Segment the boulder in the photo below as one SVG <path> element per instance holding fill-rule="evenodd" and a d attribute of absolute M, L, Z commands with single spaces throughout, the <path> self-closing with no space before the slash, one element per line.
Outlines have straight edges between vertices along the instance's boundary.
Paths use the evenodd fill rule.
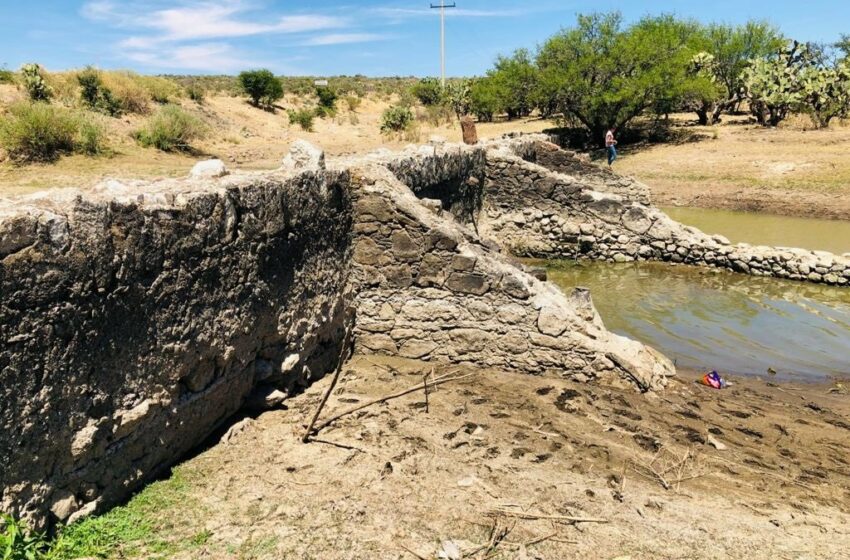
<path fill-rule="evenodd" d="M 190 177 L 195 178 L 217 178 L 225 176 L 229 173 L 225 166 L 224 162 L 219 159 L 211 159 L 196 163 L 190 171 Z"/>
<path fill-rule="evenodd" d="M 289 153 L 284 158 L 282 162 L 282 168 L 295 171 L 306 170 L 321 170 L 325 169 L 325 155 L 323 151 L 315 146 L 304 140 L 297 140 L 291 145 Z"/>

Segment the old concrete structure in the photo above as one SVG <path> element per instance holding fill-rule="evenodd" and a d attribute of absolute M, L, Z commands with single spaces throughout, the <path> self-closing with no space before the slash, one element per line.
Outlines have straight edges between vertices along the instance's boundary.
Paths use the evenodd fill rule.
<path fill-rule="evenodd" d="M 566 294 L 526 273 L 501 252 L 500 245 L 518 254 L 627 260 L 653 258 L 735 268 L 841 284 L 850 276 L 846 259 L 732 245 L 679 225 L 648 205 L 646 187 L 597 168 L 533 136 L 469 147 L 442 143 L 328 162 L 319 150 L 300 142 L 275 173 L 229 173 L 218 163 L 200 166 L 189 180 L 126 184 L 108 181 L 91 191 L 58 190 L 0 202 L 0 509 L 43 525 L 70 521 L 118 502 L 209 435 L 254 396 L 295 392 L 334 367 L 345 329 L 351 327 L 358 351 L 510 369 L 534 374 L 629 385 L 643 391 L 663 388 L 674 369 L 670 361 L 650 348 L 606 331 L 586 290 Z"/>

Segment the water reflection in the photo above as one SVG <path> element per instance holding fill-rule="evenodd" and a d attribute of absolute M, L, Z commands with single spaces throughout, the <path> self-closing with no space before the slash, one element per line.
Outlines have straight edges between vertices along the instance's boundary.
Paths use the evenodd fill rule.
<path fill-rule="evenodd" d="M 682 223 L 696 227 L 707 233 L 725 235 L 732 243 L 745 242 L 756 245 L 785 246 L 828 251 L 838 254 L 850 252 L 850 221 L 790 217 L 748 212 L 713 209 L 678 207 L 667 207 L 663 209 L 671 218 Z"/>
<path fill-rule="evenodd" d="M 660 263 L 628 263 L 620 265 L 593 262 L 579 263 L 549 261 L 546 265 L 549 269 L 549 279 L 566 289 L 578 286 L 589 287 L 596 306 L 609 329 L 652 345 L 686 367 L 715 369 L 732 372 L 761 374 L 773 367 L 781 377 L 821 379 L 831 376 L 850 376 L 850 289 L 742 275 L 729 272 Z"/>

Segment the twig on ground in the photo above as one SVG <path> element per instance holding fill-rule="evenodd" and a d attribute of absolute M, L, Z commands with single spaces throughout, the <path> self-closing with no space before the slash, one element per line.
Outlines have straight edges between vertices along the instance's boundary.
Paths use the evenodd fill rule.
<path fill-rule="evenodd" d="M 422 556 L 404 545 L 399 544 L 399 546 L 413 556 L 419 559 L 420 560 L 428 560 L 426 557 Z"/>
<path fill-rule="evenodd" d="M 349 344 L 353 330 L 353 325 L 348 325 L 342 344 L 338 359 L 338 363 L 330 384 L 323 396 L 307 428 L 302 437 L 302 442 L 307 444 L 313 431 L 313 427 L 318 419 L 321 412 L 337 383 L 338 379 L 343 367 L 346 355 L 349 350 Z"/>
<path fill-rule="evenodd" d="M 317 433 L 339 419 L 353 413 L 373 405 L 381 403 L 421 390 L 422 385 L 418 382 L 415 386 L 398 392 L 365 402 L 343 411 L 320 423 L 310 430 Z M 457 381 L 468 378 L 477 374 L 477 372 L 473 372 L 468 374 L 454 377 L 450 373 L 431 381 L 430 386 L 432 388 L 442 384 Z"/>
<path fill-rule="evenodd" d="M 350 450 L 362 453 L 366 453 L 366 451 L 360 448 L 353 446 L 345 444 L 323 439 L 317 438 L 311 438 L 310 441 L 317 443 L 325 444 L 347 450 Z"/>
<path fill-rule="evenodd" d="M 425 413 L 428 414 L 429 412 L 429 398 L 428 383 L 428 379 L 429 375 L 433 376 L 434 370 L 433 367 L 430 371 L 423 376 L 423 384 L 425 399 Z"/>
<path fill-rule="evenodd" d="M 492 516 L 496 516 L 500 515 L 508 517 L 515 517 L 519 519 L 532 520 L 548 520 L 572 523 L 608 523 L 610 520 L 603 518 L 583 517 L 556 515 L 551 515 L 528 512 L 514 511 L 508 509 L 498 508 L 485 513 L 485 515 Z"/>

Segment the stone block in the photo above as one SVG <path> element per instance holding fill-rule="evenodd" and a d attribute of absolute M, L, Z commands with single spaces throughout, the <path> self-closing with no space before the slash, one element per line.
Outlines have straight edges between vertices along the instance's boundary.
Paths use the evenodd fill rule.
<path fill-rule="evenodd" d="M 477 295 L 482 295 L 488 292 L 490 288 L 490 284 L 489 279 L 485 276 L 480 274 L 453 272 L 446 281 L 445 286 L 449 289 L 455 292 Z"/>

